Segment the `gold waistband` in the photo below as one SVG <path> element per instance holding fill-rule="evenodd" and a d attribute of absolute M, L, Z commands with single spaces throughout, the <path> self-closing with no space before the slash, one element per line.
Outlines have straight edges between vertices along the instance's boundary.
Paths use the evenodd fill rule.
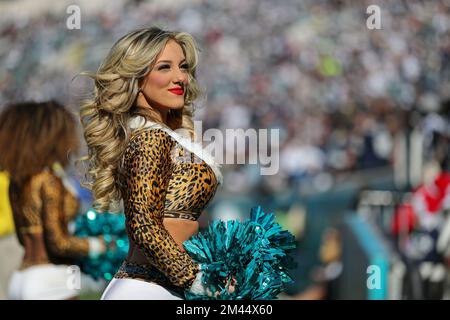
<path fill-rule="evenodd" d="M 190 220 L 195 221 L 197 221 L 200 215 L 200 212 L 191 211 L 183 210 L 164 210 L 164 217 L 171 218 L 177 218 Z"/>
<path fill-rule="evenodd" d="M 184 288 L 174 286 L 166 276 L 160 271 L 155 267 L 151 265 L 146 265 L 134 263 L 129 261 L 125 260 L 113 278 L 120 279 L 127 279 L 125 278 L 139 279 L 144 281 L 149 282 L 155 283 L 162 286 L 176 294 L 180 296 L 180 298 L 184 299 Z"/>

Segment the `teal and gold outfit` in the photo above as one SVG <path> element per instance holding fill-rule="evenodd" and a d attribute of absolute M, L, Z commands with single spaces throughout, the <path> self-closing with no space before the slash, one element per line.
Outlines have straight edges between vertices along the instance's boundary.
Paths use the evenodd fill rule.
<path fill-rule="evenodd" d="M 210 155 L 197 144 L 164 126 L 146 120 L 139 115 L 131 120 L 130 127 L 133 131 L 121 164 L 120 181 L 126 220 L 126 227 L 130 242 L 129 257 L 133 256 L 133 251 L 137 250 L 147 259 L 148 263 L 138 263 L 127 258 L 113 279 L 137 279 L 157 284 L 183 297 L 190 299 L 209 298 L 206 291 L 207 286 L 213 292 L 222 292 L 221 297 L 233 299 L 249 298 L 249 294 L 239 290 L 239 280 L 243 288 L 248 289 L 249 285 L 243 282 L 253 279 L 256 285 L 259 280 L 254 277 L 257 270 L 260 275 L 275 274 L 277 284 L 273 285 L 267 277 L 259 282 L 273 293 L 279 289 L 272 289 L 291 279 L 285 272 L 285 261 L 280 258 L 286 256 L 285 251 L 293 248 L 293 237 L 290 237 L 277 226 L 270 217 L 259 211 L 247 223 L 233 222 L 228 230 L 221 221 L 213 223 L 205 235 L 200 234 L 185 242 L 182 249 L 164 227 L 162 220 L 166 217 L 196 220 L 212 199 L 222 179 L 218 166 Z M 227 276 L 232 275 L 238 280 L 236 291 L 232 296 L 223 292 Z M 243 252 L 238 252 L 243 244 L 246 254 L 253 253 L 253 260 L 241 257 Z M 269 298 L 268 290 L 261 294 L 259 298 Z M 233 242 L 234 248 L 226 246 Z M 271 230 L 266 235 L 264 228 Z M 240 244 L 236 236 L 243 240 Z M 248 232 L 247 237 L 241 232 Z"/>

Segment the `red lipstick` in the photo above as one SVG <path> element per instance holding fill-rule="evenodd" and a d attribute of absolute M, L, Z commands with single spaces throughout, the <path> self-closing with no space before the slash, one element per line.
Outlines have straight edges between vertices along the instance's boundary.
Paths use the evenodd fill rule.
<path fill-rule="evenodd" d="M 184 93 L 184 89 L 181 87 L 174 87 L 176 88 L 167 89 L 171 92 L 177 95 L 183 95 Z"/>

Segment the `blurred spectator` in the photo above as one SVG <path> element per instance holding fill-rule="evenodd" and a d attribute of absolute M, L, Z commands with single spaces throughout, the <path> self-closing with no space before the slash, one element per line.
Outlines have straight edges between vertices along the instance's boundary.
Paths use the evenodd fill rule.
<path fill-rule="evenodd" d="M 82 70 L 94 70 L 110 44 L 123 32 L 149 23 L 169 25 L 192 32 L 201 44 L 203 65 L 198 72 L 200 82 L 205 85 L 208 93 L 207 100 L 201 102 L 197 109 L 204 122 L 203 128 L 282 128 L 281 173 L 285 180 L 280 186 L 296 185 L 321 172 L 346 172 L 389 165 L 393 148 L 393 136 L 402 128 L 401 111 L 416 108 L 428 113 L 434 110 L 450 89 L 450 7 L 448 1 L 442 0 L 425 2 L 417 0 L 402 2 L 372 1 L 368 2 L 292 0 L 280 4 L 270 0 L 180 3 L 158 1 L 146 2 L 122 1 L 113 6 L 105 0 L 92 3 L 80 2 L 82 25 L 80 30 L 67 30 L 61 23 L 66 16 L 65 9 L 72 1 L 61 1 L 57 7 L 47 2 L 20 1 L 0 3 L 4 18 L 0 22 L 1 43 L 0 50 L 0 105 L 12 100 L 58 98 L 71 101 L 73 107 L 78 108 L 79 100 L 83 95 L 73 77 Z M 366 29 L 366 8 L 370 3 L 382 7 L 382 30 Z M 230 166 L 225 168 L 233 177 L 245 174 L 243 170 Z M 270 176 L 262 176 L 263 181 L 255 180 L 251 189 L 262 183 L 272 184 Z"/>

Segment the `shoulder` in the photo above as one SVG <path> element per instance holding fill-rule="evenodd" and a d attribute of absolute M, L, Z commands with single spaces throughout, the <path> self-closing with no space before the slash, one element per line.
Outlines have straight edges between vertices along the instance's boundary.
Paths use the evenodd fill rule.
<path fill-rule="evenodd" d="M 163 125 L 144 118 L 145 117 L 139 116 L 135 116 L 129 120 L 128 124 L 131 131 L 131 135 L 128 146 L 133 147 L 148 147 L 149 143 L 153 146 L 173 146 L 174 142 L 171 136 L 171 130 Z"/>
<path fill-rule="evenodd" d="M 150 161 L 165 162 L 169 163 L 169 161 L 175 142 L 167 132 L 159 128 L 142 128 L 144 129 L 135 130 L 132 134 L 123 156 L 123 165 L 127 166 L 127 163 L 130 164 L 141 160 L 145 162 Z"/>
<path fill-rule="evenodd" d="M 170 135 L 164 130 L 159 128 L 143 128 L 132 133 L 127 149 L 135 150 L 144 149 L 146 150 L 151 149 L 163 150 L 172 149 L 174 145 L 174 141 Z"/>
<path fill-rule="evenodd" d="M 38 189 L 43 187 L 46 188 L 54 189 L 60 185 L 60 180 L 50 169 L 46 168 L 40 172 L 32 177 L 31 176 L 30 183 L 30 187 L 33 189 Z"/>

